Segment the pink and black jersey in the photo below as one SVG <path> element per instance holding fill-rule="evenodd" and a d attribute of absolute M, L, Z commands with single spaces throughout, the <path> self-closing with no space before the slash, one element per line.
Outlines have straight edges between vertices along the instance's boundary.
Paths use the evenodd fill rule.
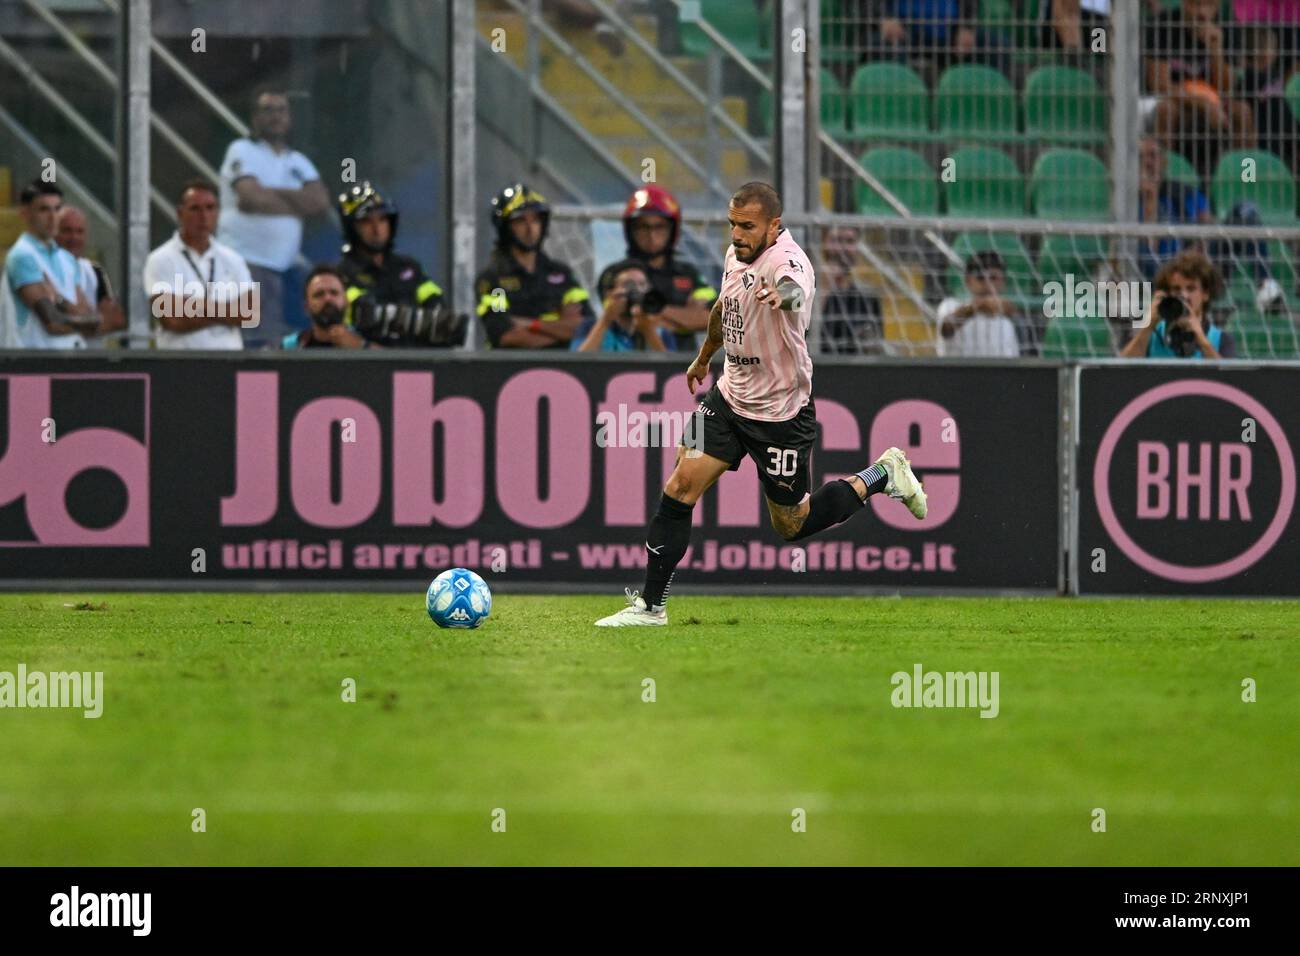
<path fill-rule="evenodd" d="M 736 258 L 733 247 L 729 246 L 725 258 L 721 294 L 725 357 L 723 373 L 717 387 L 737 415 L 761 421 L 785 421 L 795 417 L 811 397 L 812 361 L 806 345 L 806 335 L 811 320 L 816 279 L 809 259 L 785 228 L 754 262 L 747 265 Z M 777 311 L 753 300 L 764 282 L 771 289 L 787 277 L 799 285 L 805 295 L 800 311 Z"/>

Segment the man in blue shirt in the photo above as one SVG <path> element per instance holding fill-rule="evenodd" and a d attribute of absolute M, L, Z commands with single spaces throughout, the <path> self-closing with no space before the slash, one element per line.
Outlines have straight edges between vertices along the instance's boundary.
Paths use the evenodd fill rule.
<path fill-rule="evenodd" d="M 96 334 L 101 323 L 95 308 L 79 287 L 80 268 L 75 258 L 55 242 L 59 212 L 62 206 L 62 192 L 55 184 L 36 180 L 20 192 L 20 214 L 26 229 L 6 255 L 4 271 L 5 286 L 0 293 L 0 347 L 43 349 L 85 349 L 86 343 L 81 333 Z"/>
<path fill-rule="evenodd" d="M 603 310 L 599 318 L 587 318 L 577 328 L 572 339 L 571 349 L 575 351 L 674 351 L 676 337 L 659 323 L 662 301 L 655 307 L 653 290 L 644 265 L 636 260 L 625 260 L 608 268 L 602 275 Z"/>

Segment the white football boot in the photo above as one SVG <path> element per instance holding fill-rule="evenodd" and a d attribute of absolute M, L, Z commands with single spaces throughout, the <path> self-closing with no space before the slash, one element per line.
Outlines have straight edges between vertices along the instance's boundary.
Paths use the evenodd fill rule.
<path fill-rule="evenodd" d="M 595 622 L 595 626 L 604 627 L 652 626 L 663 626 L 667 624 L 666 608 L 656 611 L 649 609 L 637 591 L 625 589 L 628 601 L 628 606 L 617 612 Z"/>
<path fill-rule="evenodd" d="M 902 451 L 896 447 L 890 447 L 875 461 L 884 467 L 889 477 L 884 491 L 891 498 L 901 499 L 917 520 L 925 518 L 928 510 L 927 497 L 920 481 L 916 477 Z"/>

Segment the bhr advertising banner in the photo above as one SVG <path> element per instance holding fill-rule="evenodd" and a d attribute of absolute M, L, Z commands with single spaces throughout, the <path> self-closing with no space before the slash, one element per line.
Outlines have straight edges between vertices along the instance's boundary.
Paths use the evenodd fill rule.
<path fill-rule="evenodd" d="M 643 534 L 674 461 L 680 432 L 697 405 L 685 385 L 684 362 L 634 362 L 568 357 L 245 356 L 235 359 L 170 354 L 118 359 L 0 358 L 0 585 L 76 580 L 186 586 L 427 581 L 448 566 L 470 566 L 495 586 L 577 586 L 613 590 L 640 582 L 645 562 Z M 1058 579 L 1058 377 L 1054 367 L 888 366 L 818 363 L 813 384 L 821 437 L 812 458 L 813 485 L 862 469 L 890 444 L 904 449 L 928 487 L 929 517 L 917 522 L 899 502 L 877 496 L 852 520 L 805 542 L 786 543 L 771 529 L 754 463 L 725 475 L 696 508 L 692 543 L 676 583 L 725 590 L 739 586 L 1035 589 L 1055 591 Z"/>
<path fill-rule="evenodd" d="M 1187 370 L 1188 362 L 1169 369 L 1146 366 L 1084 367 L 1080 372 L 1078 580 L 1081 594 L 1300 595 L 1300 531 L 1296 511 L 1296 450 L 1300 445 L 1300 368 L 1274 367 Z"/>

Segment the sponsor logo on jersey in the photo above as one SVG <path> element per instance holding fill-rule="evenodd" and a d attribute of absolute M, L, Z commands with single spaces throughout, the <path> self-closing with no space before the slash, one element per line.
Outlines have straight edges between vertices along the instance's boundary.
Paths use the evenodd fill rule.
<path fill-rule="evenodd" d="M 563 282 L 567 279 L 565 273 L 561 272 L 547 274 L 547 281 L 552 284 L 558 284 Z"/>

